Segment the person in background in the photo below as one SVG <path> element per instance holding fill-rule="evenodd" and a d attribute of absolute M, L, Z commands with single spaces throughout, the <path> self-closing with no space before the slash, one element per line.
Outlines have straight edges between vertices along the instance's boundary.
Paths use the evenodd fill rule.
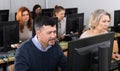
<path fill-rule="evenodd" d="M 40 16 L 42 11 L 41 8 L 42 7 L 38 4 L 37 4 L 35 5 L 34 5 L 32 13 L 32 19 L 35 19 L 36 16 Z"/>
<path fill-rule="evenodd" d="M 16 17 L 16 19 L 19 23 L 19 28 L 20 34 L 19 32 L 20 38 L 20 40 L 23 41 L 27 40 L 27 39 L 32 37 L 32 18 L 31 13 L 27 7 L 20 7 L 18 10 Z"/>
<path fill-rule="evenodd" d="M 106 33 L 108 33 L 108 30 L 107 32 L 109 24 L 111 20 L 111 15 L 109 13 L 102 9 L 98 9 L 94 11 L 91 15 L 89 19 L 89 28 L 91 28 L 83 33 L 82 34 L 80 37 L 80 39 L 83 38 L 94 36 Z M 113 45 L 113 52 L 112 57 L 113 59 L 118 60 L 119 57 L 120 59 L 120 55 L 118 53 L 118 49 L 116 52 L 116 48 L 117 49 L 119 48 Z M 114 42 L 114 44 L 117 44 L 117 42 Z M 115 53 L 114 51 L 115 50 Z"/>
<path fill-rule="evenodd" d="M 35 29 L 36 35 L 32 38 L 31 38 L 28 40 L 22 43 L 18 49 L 17 49 L 15 57 L 15 63 L 14 61 L 15 67 L 15 71 L 58 71 L 56 70 L 59 66 L 61 69 L 61 71 L 67 71 L 66 69 L 67 59 L 60 47 L 58 43 L 57 41 L 56 43 L 56 24 L 54 20 L 52 19 L 54 18 L 45 17 L 47 16 L 44 16 L 40 17 L 36 17 L 35 21 L 34 25 L 35 23 Z"/>
<path fill-rule="evenodd" d="M 56 5 L 53 12 L 53 17 L 57 17 L 58 19 L 58 39 L 64 39 L 64 35 L 66 34 L 66 18 L 64 17 L 65 15 L 65 9 L 61 6 Z"/>

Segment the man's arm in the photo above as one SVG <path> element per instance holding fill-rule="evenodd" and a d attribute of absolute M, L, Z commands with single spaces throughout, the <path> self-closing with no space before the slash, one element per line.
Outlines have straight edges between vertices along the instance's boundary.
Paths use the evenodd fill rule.
<path fill-rule="evenodd" d="M 29 67 L 28 66 L 28 61 L 27 52 L 26 54 L 25 50 L 21 49 L 18 48 L 18 49 L 15 56 L 15 60 L 14 65 L 15 63 L 14 71 L 28 71 Z"/>

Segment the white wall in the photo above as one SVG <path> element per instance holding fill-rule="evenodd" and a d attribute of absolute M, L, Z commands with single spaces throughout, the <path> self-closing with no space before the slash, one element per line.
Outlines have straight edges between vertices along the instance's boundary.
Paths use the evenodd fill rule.
<path fill-rule="evenodd" d="M 10 9 L 10 20 L 14 20 L 15 16 L 14 15 L 16 14 L 14 14 L 18 9 L 19 7 L 24 6 L 28 7 L 31 11 L 33 7 L 35 4 L 39 4 L 43 7 L 41 8 L 54 8 L 55 5 L 60 5 L 66 8 L 77 7 L 78 9 L 78 13 L 84 12 L 85 14 L 84 24 L 86 24 L 87 26 L 88 22 L 88 21 L 90 13 L 96 9 L 101 8 L 107 10 L 110 14 L 111 12 L 112 18 L 112 20 L 110 25 L 112 26 L 113 24 L 114 19 L 113 21 L 114 15 L 114 10 L 120 10 L 120 0 L 0 0 L 0 9 Z"/>
<path fill-rule="evenodd" d="M 75 7 L 79 8 L 78 9 L 78 13 L 84 12 L 85 14 L 84 24 L 88 25 L 88 21 L 90 13 L 96 9 L 101 8 L 99 9 L 104 9 L 110 13 L 112 17 L 112 20 L 110 25 L 112 26 L 113 24 L 114 18 L 113 20 L 114 16 L 114 10 L 120 10 L 120 0 L 47 0 L 47 5 L 48 3 L 47 7 L 50 8 L 52 8 L 56 5 L 60 5 L 66 8 Z"/>
<path fill-rule="evenodd" d="M 22 6 L 26 6 L 28 8 L 30 9 L 28 10 L 32 11 L 33 6 L 36 4 L 42 5 L 40 6 L 43 8 L 45 8 L 45 1 L 43 0 L 11 0 L 11 6 L 12 16 L 12 20 L 14 20 L 15 16 L 15 12 L 17 12 L 18 8 Z"/>
<path fill-rule="evenodd" d="M 5 9 L 9 9 L 10 13 L 9 18 L 9 20 L 15 20 L 15 12 L 17 12 L 18 8 L 22 6 L 26 6 L 28 8 L 30 8 L 28 9 L 32 11 L 33 6 L 36 4 L 40 4 L 42 8 L 45 8 L 46 4 L 45 6 L 45 0 L 0 0 L 0 10 Z"/>
<path fill-rule="evenodd" d="M 10 3 L 9 5 L 10 1 L 11 0 L 0 0 L 0 10 L 5 9 L 9 9 L 10 7 Z"/>

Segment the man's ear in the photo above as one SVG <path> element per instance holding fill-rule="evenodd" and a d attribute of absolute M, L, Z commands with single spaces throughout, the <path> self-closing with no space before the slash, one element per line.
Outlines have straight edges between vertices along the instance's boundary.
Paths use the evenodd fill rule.
<path fill-rule="evenodd" d="M 40 33 L 40 31 L 36 31 L 36 35 L 39 35 Z"/>

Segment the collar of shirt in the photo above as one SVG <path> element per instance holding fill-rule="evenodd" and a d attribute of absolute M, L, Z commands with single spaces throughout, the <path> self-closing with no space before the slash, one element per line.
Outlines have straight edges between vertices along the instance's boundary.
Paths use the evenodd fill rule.
<path fill-rule="evenodd" d="M 43 49 L 42 45 L 40 44 L 36 36 L 35 35 L 32 39 L 32 41 L 37 48 L 42 51 L 45 52 L 50 48 L 52 47 L 50 46 L 46 47 L 48 48 Z"/>

